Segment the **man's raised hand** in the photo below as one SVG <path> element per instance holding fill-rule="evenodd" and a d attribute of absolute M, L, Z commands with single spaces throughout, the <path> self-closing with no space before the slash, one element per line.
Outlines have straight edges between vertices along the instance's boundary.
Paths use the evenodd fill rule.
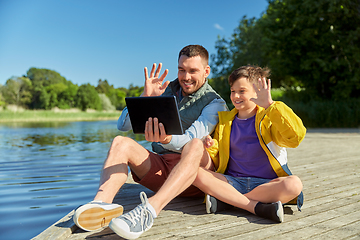
<path fill-rule="evenodd" d="M 162 63 L 158 63 L 160 64 L 156 70 L 156 63 L 154 63 L 151 70 L 150 75 L 148 75 L 148 71 L 146 66 L 144 69 L 145 75 L 145 79 L 144 90 L 141 96 L 159 96 L 164 92 L 168 85 L 169 85 L 170 81 L 163 82 L 168 73 L 168 69 L 165 70 L 163 74 L 159 77 L 161 71 L 162 65 Z"/>

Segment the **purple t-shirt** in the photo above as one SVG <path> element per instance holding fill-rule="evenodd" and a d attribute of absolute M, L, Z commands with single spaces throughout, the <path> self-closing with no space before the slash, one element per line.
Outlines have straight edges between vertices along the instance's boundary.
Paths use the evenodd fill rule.
<path fill-rule="evenodd" d="M 271 179 L 278 178 L 271 166 L 267 156 L 261 146 L 255 130 L 255 115 L 248 119 L 244 120 L 240 119 L 236 116 L 232 123 L 230 139 L 230 153 L 228 166 L 225 174 L 236 177 L 253 177 Z"/>

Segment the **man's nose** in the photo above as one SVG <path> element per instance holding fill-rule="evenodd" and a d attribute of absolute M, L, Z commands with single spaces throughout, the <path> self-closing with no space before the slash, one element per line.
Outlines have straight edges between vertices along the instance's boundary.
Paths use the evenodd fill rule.
<path fill-rule="evenodd" d="M 191 74 L 187 72 L 185 72 L 185 76 L 184 76 L 186 80 L 190 80 L 191 78 Z"/>

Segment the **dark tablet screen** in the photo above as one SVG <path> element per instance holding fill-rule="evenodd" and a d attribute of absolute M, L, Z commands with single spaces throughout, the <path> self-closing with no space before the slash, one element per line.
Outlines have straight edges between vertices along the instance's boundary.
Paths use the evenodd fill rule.
<path fill-rule="evenodd" d="M 166 134 L 171 135 L 180 135 L 184 133 L 181 123 L 180 117 L 176 100 L 175 96 L 160 96 L 156 97 L 129 97 L 125 98 L 132 127 L 134 133 L 144 134 L 145 128 L 145 124 L 149 117 L 156 118 L 163 124 L 165 128 Z"/>

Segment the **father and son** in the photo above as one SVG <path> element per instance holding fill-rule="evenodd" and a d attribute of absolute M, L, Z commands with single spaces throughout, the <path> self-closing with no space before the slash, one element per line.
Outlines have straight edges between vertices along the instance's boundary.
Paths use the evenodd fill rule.
<path fill-rule="evenodd" d="M 178 78 L 171 82 L 163 82 L 169 70 L 160 75 L 162 65 L 153 64 L 150 75 L 146 67 L 144 91 L 141 96 L 175 96 L 178 103 L 180 116 L 185 133 L 181 135 L 167 135 L 163 125 L 157 118 L 149 118 L 145 127 L 145 138 L 152 143 L 153 152 L 147 150 L 135 141 L 127 137 L 118 136 L 114 138 L 104 164 L 97 193 L 93 201 L 77 208 L 73 217 L 75 224 L 82 229 L 88 231 L 96 230 L 108 225 L 118 235 L 128 239 L 135 239 L 151 228 L 155 219 L 163 208 L 173 199 L 178 196 L 186 197 L 205 196 L 206 212 L 213 213 L 234 206 L 248 211 L 258 216 L 281 223 L 284 219 L 283 204 L 297 204 L 299 211 L 303 203 L 302 182 L 297 176 L 292 175 L 287 165 L 287 157 L 285 148 L 296 148 L 305 136 L 306 130 L 300 118 L 284 103 L 272 100 L 270 92 L 271 86 L 269 69 L 249 65 L 241 67 L 232 72 L 228 79 L 231 92 L 230 98 L 235 108 L 229 111 L 224 100 L 213 90 L 206 80 L 210 73 L 207 50 L 199 45 L 188 45 L 180 51 L 178 59 Z M 135 181 L 155 192 L 149 199 L 144 192 L 140 193 L 141 204 L 124 215 L 122 205 L 112 203 L 115 196 L 128 177 L 128 166 Z M 119 118 L 117 128 L 122 131 L 127 131 L 132 128 L 126 107 Z"/>

